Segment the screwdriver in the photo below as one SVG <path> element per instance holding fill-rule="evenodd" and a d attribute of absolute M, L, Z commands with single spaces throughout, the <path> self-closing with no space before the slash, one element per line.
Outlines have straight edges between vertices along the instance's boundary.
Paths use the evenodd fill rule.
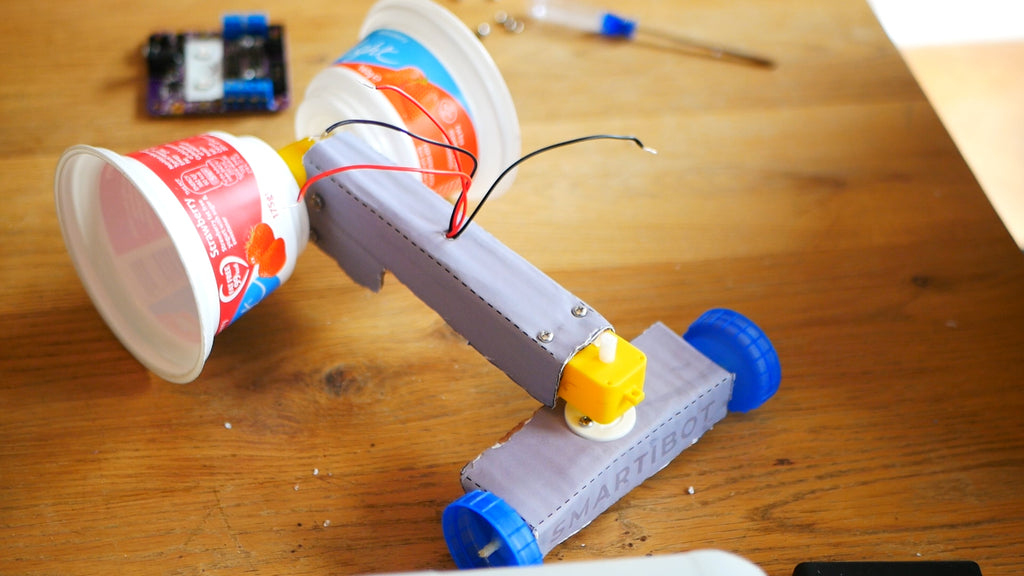
<path fill-rule="evenodd" d="M 598 35 L 604 37 L 631 40 L 646 36 L 667 42 L 690 53 L 719 60 L 765 68 L 771 68 L 775 66 L 771 60 L 720 46 L 695 41 L 666 31 L 639 25 L 637 21 L 625 17 L 604 9 L 569 0 L 532 0 L 530 8 L 530 16 L 536 20 Z"/>

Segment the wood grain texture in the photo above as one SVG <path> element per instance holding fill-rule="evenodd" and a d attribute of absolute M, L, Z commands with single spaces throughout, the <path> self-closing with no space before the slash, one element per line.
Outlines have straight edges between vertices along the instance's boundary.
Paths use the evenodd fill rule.
<path fill-rule="evenodd" d="M 623 0 L 621 11 L 700 37 L 772 56 L 779 66 L 767 72 L 531 27 L 522 35 L 493 34 L 485 40 L 516 100 L 525 149 L 593 132 L 634 133 L 661 153 L 653 158 L 621 143 L 592 143 L 539 157 L 521 169 L 512 191 L 483 210 L 478 222 L 602 312 L 628 338 L 658 319 L 680 331 L 708 307 L 728 306 L 751 316 L 770 334 L 782 359 L 784 378 L 779 395 L 750 415 L 731 415 L 672 464 L 549 555 L 547 562 L 670 553 L 711 546 L 740 553 L 778 576 L 805 559 L 977 560 L 987 576 L 1024 572 L 1024 260 L 911 76 L 864 2 L 788 0 L 687 1 Z M 169 7 L 112 0 L 83 2 L 42 0 L 5 6 L 0 38 L 0 188 L 2 192 L 0 277 L 0 574 L 349 574 L 452 567 L 441 533 L 440 511 L 459 494 L 458 469 L 535 409 L 536 404 L 391 277 L 379 295 L 361 290 L 311 245 L 287 285 L 219 336 L 201 377 L 188 385 L 169 384 L 147 372 L 118 344 L 90 303 L 65 251 L 54 212 L 52 182 L 58 156 L 67 145 L 88 143 L 125 153 L 213 129 L 259 137 L 278 147 L 290 141 L 295 108 L 276 116 L 152 121 L 143 114 L 140 44 L 151 30 L 215 27 L 223 11 L 262 8 L 287 26 L 294 99 L 319 70 L 352 45 L 369 2 L 240 3 L 184 0 Z M 470 0 L 444 3 L 472 26 L 492 17 L 496 3 Z"/>

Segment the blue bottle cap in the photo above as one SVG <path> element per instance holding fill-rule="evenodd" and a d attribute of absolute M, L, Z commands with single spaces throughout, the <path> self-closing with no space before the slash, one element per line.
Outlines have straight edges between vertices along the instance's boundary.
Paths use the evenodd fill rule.
<path fill-rule="evenodd" d="M 492 493 L 477 490 L 468 493 L 450 504 L 443 512 L 442 522 L 445 539 L 456 565 L 461 569 L 472 568 L 528 565 L 541 563 L 543 558 L 533 532 L 517 512 L 500 498 Z"/>
<path fill-rule="evenodd" d="M 731 400 L 728 405 L 728 410 L 736 412 L 747 412 L 759 407 L 777 392 L 781 379 L 781 367 L 776 351 L 763 331 L 751 321 L 737 312 L 725 309 L 713 309 L 706 312 L 694 322 L 683 336 L 686 341 L 711 360 L 723 368 L 735 374 L 735 381 Z"/>

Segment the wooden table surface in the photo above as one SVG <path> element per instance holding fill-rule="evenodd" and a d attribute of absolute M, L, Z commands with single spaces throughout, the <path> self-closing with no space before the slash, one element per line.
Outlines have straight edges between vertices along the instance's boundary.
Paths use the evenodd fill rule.
<path fill-rule="evenodd" d="M 725 305 L 759 322 L 776 345 L 785 373 L 779 394 L 755 413 L 731 415 L 678 459 L 551 553 L 548 562 L 664 554 L 711 547 L 740 553 L 774 575 L 788 575 L 801 560 L 976 560 L 986 576 L 1024 572 L 1024 260 L 865 2 L 835 0 L 631 1 L 615 4 L 645 21 L 768 55 L 779 63 L 769 72 L 626 44 L 608 43 L 531 25 L 519 36 L 497 31 L 484 40 L 514 95 L 526 151 L 559 140 L 598 132 L 633 133 L 661 152 L 649 157 L 622 143 L 591 143 L 541 156 L 523 166 L 510 193 L 488 205 L 476 221 L 603 313 L 629 339 L 659 319 L 680 332 L 705 309 Z M 536 402 L 477 353 L 393 277 L 377 295 L 355 285 L 315 246 L 308 247 L 289 283 L 218 337 L 201 377 L 186 385 L 171 384 L 149 373 L 122 348 L 90 303 L 65 250 L 55 215 L 52 182 L 58 157 L 68 145 L 87 143 L 126 153 L 214 129 L 257 136 L 278 147 L 291 141 L 295 107 L 275 116 L 154 120 L 144 114 L 141 43 L 155 29 L 217 28 L 225 11 L 263 9 L 286 26 L 294 102 L 315 74 L 353 44 L 370 2 L 251 2 L 183 0 L 172 4 L 38 0 L 4 5 L 0 37 L 0 186 L 3 247 L 0 251 L 0 574 L 351 574 L 453 567 L 441 535 L 440 512 L 461 493 L 458 470 L 536 408 Z M 444 3 L 472 27 L 517 4 L 466 0 Z"/>

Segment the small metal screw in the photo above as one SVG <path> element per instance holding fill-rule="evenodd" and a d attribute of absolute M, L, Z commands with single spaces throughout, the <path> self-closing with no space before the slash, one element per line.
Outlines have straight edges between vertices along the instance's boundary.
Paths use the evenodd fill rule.
<path fill-rule="evenodd" d="M 316 211 L 320 211 L 323 210 L 325 204 L 323 198 L 318 194 L 312 194 L 310 199 Z"/>
<path fill-rule="evenodd" d="M 579 418 L 578 423 L 580 426 L 585 428 L 593 425 L 593 421 L 589 416 L 584 415 Z"/>
<path fill-rule="evenodd" d="M 572 313 L 573 317 L 582 318 L 588 315 L 588 309 L 583 304 L 579 304 L 572 309 Z"/>
<path fill-rule="evenodd" d="M 550 343 L 554 338 L 554 334 L 549 331 L 545 330 L 537 333 L 537 338 L 540 342 L 545 343 Z"/>

